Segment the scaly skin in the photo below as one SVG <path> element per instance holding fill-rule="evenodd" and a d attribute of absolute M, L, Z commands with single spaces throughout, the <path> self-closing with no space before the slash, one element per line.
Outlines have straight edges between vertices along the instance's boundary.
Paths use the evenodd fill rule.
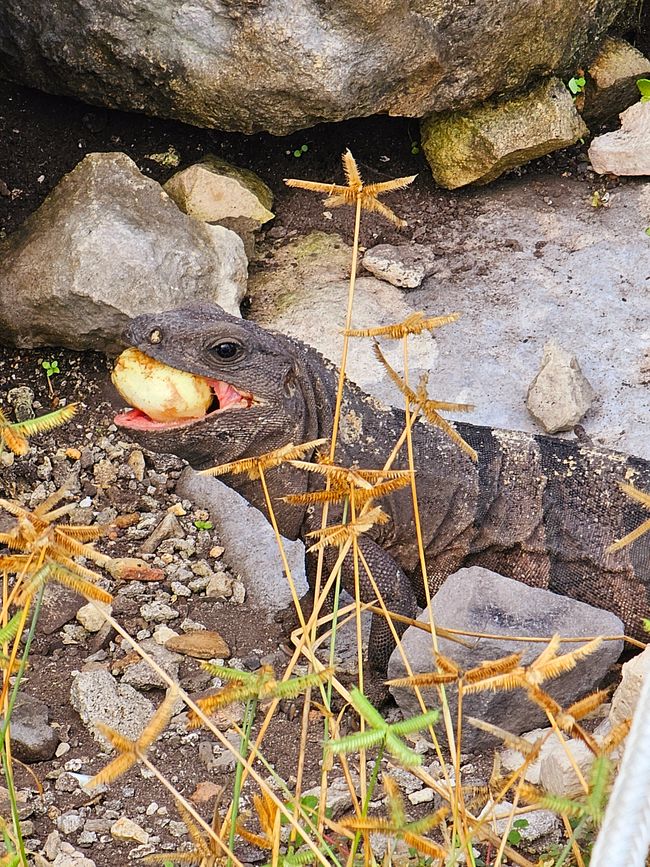
<path fill-rule="evenodd" d="M 433 594 L 448 576 L 463 566 L 480 565 L 533 586 L 542 587 L 615 612 L 623 619 L 628 634 L 642 636 L 642 618 L 647 615 L 650 578 L 650 539 L 646 536 L 621 552 L 606 554 L 609 544 L 640 524 L 647 515 L 620 490 L 619 482 L 628 481 L 643 489 L 650 489 L 650 462 L 612 451 L 562 439 L 459 423 L 455 428 L 479 454 L 475 464 L 443 433 L 422 420 L 413 427 L 417 488 L 430 589 Z M 295 340 L 228 315 L 215 305 L 200 306 L 138 317 L 126 332 L 125 342 L 169 366 L 228 383 L 256 397 L 251 407 L 227 409 L 181 428 L 129 431 L 141 444 L 153 451 L 178 454 L 198 469 L 267 452 L 291 442 L 299 443 L 331 435 L 338 372 L 313 349 Z M 389 609 L 411 616 L 424 601 L 410 490 L 403 488 L 381 502 L 391 520 L 362 537 L 361 546 Z M 382 406 L 350 383 L 345 390 L 336 462 L 370 468 L 382 467 L 404 427 L 404 413 Z M 268 481 L 280 530 L 287 538 L 301 538 L 320 525 L 320 509 L 283 504 L 282 495 L 323 487 L 323 478 L 286 465 L 268 472 Z M 384 672 L 393 643 L 385 623 L 374 617 L 369 650 L 369 663 Z M 223 479 L 266 515 L 260 483 L 239 474 Z M 230 361 L 218 358 L 214 346 L 222 341 L 235 342 L 241 347 Z M 343 567 L 344 585 L 353 586 L 351 557 Z M 394 467 L 407 467 L 406 449 L 402 448 Z M 326 565 L 334 565 L 336 549 L 327 549 Z M 307 574 L 313 578 L 314 557 L 307 555 Z M 362 593 L 372 599 L 372 589 L 362 580 Z"/>

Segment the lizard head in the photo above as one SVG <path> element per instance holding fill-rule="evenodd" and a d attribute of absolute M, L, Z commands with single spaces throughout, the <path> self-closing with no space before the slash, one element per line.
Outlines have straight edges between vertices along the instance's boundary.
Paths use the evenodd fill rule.
<path fill-rule="evenodd" d="M 287 339 L 226 313 L 216 305 L 202 304 L 197 306 L 137 317 L 127 328 L 123 340 L 129 348 L 116 361 L 112 382 L 132 408 L 117 415 L 114 422 L 151 451 L 178 454 L 197 469 L 263 453 L 290 442 L 303 442 L 309 432 L 309 398 L 301 388 L 300 361 Z"/>

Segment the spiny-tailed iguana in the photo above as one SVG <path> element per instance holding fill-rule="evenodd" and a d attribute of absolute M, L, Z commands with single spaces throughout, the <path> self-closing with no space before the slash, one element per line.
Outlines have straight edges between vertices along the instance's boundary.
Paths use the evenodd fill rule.
<path fill-rule="evenodd" d="M 546 588 L 618 613 L 631 635 L 639 635 L 649 608 L 647 591 L 650 584 L 650 536 L 616 553 L 605 553 L 608 546 L 648 517 L 619 489 L 621 480 L 650 489 L 650 462 L 568 440 L 458 423 L 454 427 L 479 454 L 476 464 L 440 430 L 421 420 L 412 428 L 417 486 L 430 589 L 434 593 L 448 575 L 465 566 L 480 565 L 533 586 Z M 215 305 L 199 306 L 135 318 L 125 335 L 126 344 L 169 366 L 207 379 L 215 399 L 203 418 L 156 422 L 138 408 L 118 415 L 114 420 L 144 446 L 156 452 L 175 453 L 199 469 L 332 435 L 338 371 L 317 352 L 298 341 L 228 315 Z M 389 609 L 412 617 L 424 601 L 410 490 L 407 486 L 381 502 L 391 519 L 361 537 L 361 547 Z M 404 412 L 382 406 L 349 382 L 345 389 L 336 457 L 339 465 L 381 468 L 404 428 Z M 288 505 L 280 499 L 284 495 L 323 487 L 323 478 L 286 464 L 267 473 L 279 529 L 292 540 L 320 527 L 320 507 Z M 374 616 L 368 655 L 372 666 L 384 672 L 393 643 L 385 621 Z M 261 486 L 244 475 L 229 475 L 224 480 L 266 515 Z M 352 585 L 351 557 L 344 565 L 344 584 Z M 394 467 L 407 467 L 406 449 L 402 448 Z M 307 574 L 313 580 L 315 556 L 307 554 Z M 338 550 L 329 547 L 325 565 L 333 565 Z M 362 593 L 370 599 L 375 596 L 362 575 Z"/>

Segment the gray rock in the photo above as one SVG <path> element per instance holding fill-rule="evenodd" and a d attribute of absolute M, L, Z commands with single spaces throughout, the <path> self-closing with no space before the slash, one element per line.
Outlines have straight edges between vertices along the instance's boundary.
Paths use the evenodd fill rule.
<path fill-rule="evenodd" d="M 76 349 L 114 350 L 119 347 L 119 335 L 130 319 L 144 311 L 162 310 L 202 300 L 214 301 L 236 315 L 246 287 L 247 263 L 241 239 L 230 230 L 191 219 L 182 213 L 156 182 L 143 176 L 129 157 L 121 153 L 89 154 L 58 184 L 38 210 L 28 218 L 16 232 L 0 242 L 0 258 L 4 263 L 0 279 L 0 341 L 22 347 L 51 344 Z"/>
<path fill-rule="evenodd" d="M 57 820 L 57 827 L 60 832 L 65 835 L 69 835 L 75 833 L 82 828 L 84 821 L 82 816 L 75 812 L 68 812 L 59 816 Z"/>
<path fill-rule="evenodd" d="M 219 224 L 236 232 L 242 238 L 249 258 L 254 253 L 254 234 L 265 223 L 272 219 L 273 194 L 269 187 L 252 171 L 235 166 L 214 155 L 207 155 L 201 161 L 178 172 L 163 186 L 165 190 L 183 212 L 200 220 Z"/>
<path fill-rule="evenodd" d="M 592 167 L 598 174 L 609 173 L 621 176 L 639 176 L 650 175 L 650 102 L 639 101 L 620 114 L 621 129 L 594 138 L 588 152 Z"/>
<path fill-rule="evenodd" d="M 11 746 L 14 757 L 20 761 L 30 763 L 49 760 L 53 757 L 60 740 L 58 734 L 49 724 L 49 709 L 45 702 L 26 694 L 19 694 L 11 716 Z"/>
<path fill-rule="evenodd" d="M 589 133 L 577 112 L 569 91 L 559 79 L 551 78 L 528 92 L 514 97 L 506 97 L 470 110 L 430 115 L 423 120 L 421 130 L 422 147 L 436 182 L 445 188 L 454 189 L 474 182 L 488 183 L 508 170 L 541 156 L 570 145 Z"/>
<path fill-rule="evenodd" d="M 180 5 L 174 0 L 142 3 L 135 12 L 130 0 L 116 0 L 108 6 L 100 0 L 60 0 L 54 20 L 49 0 L 7 0 L 0 8 L 0 69 L 5 76 L 47 91 L 75 96 L 96 104 L 176 118 L 197 125 L 250 132 L 262 129 L 281 134 L 319 123 L 379 113 L 412 116 L 478 103 L 493 94 L 521 88 L 542 72 L 572 73 L 576 61 L 604 34 L 625 5 L 621 0 L 602 0 L 576 11 L 574 0 L 549 0 L 532 5 L 516 0 L 501 0 L 496 14 L 493 0 L 479 0 L 468 7 L 449 0 L 413 5 L 392 0 L 374 3 L 351 0 L 314 4 L 308 0 L 258 2 L 203 0 Z"/>
<path fill-rule="evenodd" d="M 562 826 L 560 818 L 554 813 L 548 810 L 534 810 L 516 818 L 525 819 L 526 824 L 517 828 L 522 841 L 527 844 L 542 842 L 545 848 L 554 843 L 559 843 L 562 837 Z M 480 818 L 493 817 L 497 818 L 492 826 L 498 835 L 502 836 L 508 828 L 513 828 L 508 819 L 514 806 L 509 801 L 503 800 L 497 804 L 489 803 L 480 814 Z M 538 845 L 534 851 L 539 851 Z"/>
<path fill-rule="evenodd" d="M 549 751 L 541 758 L 540 767 L 540 787 L 551 794 L 564 797 L 578 796 L 584 792 L 581 782 L 574 769 L 574 765 L 578 767 L 584 779 L 588 780 L 591 768 L 595 757 L 583 741 L 571 739 L 561 743 L 553 738 Z"/>
<path fill-rule="evenodd" d="M 578 357 L 598 396 L 589 414 L 589 432 L 598 444 L 650 459 L 650 393 L 642 372 L 648 346 L 647 329 L 648 289 L 647 282 L 649 241 L 639 214 L 649 213 L 649 185 L 632 182 L 612 189 L 609 208 L 587 208 L 583 180 L 550 175 L 528 183 L 506 183 L 465 190 L 459 210 L 437 226 L 436 248 L 442 269 L 425 281 L 422 288 L 402 296 L 413 309 L 435 315 L 461 309 L 463 316 L 454 326 L 438 329 L 428 365 L 437 398 L 476 404 L 470 422 L 501 428 L 540 432 L 525 403 L 526 393 L 550 334 Z M 311 319 L 320 318 L 319 304 L 308 312 Z M 333 327 L 322 317 L 323 330 Z"/>
<path fill-rule="evenodd" d="M 170 606 L 163 602 L 159 601 L 151 601 L 153 602 L 143 604 L 140 608 L 140 614 L 147 622 L 160 623 L 164 623 L 178 618 L 179 613 Z"/>
<path fill-rule="evenodd" d="M 331 812 L 332 819 L 336 819 L 352 807 L 352 802 L 349 788 L 346 780 L 342 777 L 338 777 L 329 783 L 326 796 L 327 807 Z M 320 799 L 321 787 L 317 786 L 304 792 L 304 796 L 313 796 Z M 353 773 L 352 779 L 356 787 L 358 780 Z"/>
<path fill-rule="evenodd" d="M 272 269 L 264 269 L 251 276 L 248 292 L 254 300 L 253 317 L 263 325 L 284 332 L 307 342 L 336 364 L 341 363 L 341 331 L 344 326 L 349 286 L 350 248 L 337 234 L 313 232 L 284 246 L 275 255 Z M 352 328 L 362 328 L 398 322 L 413 312 L 405 294 L 384 281 L 367 275 L 356 279 Z M 391 381 L 374 356 L 371 341 L 356 339 L 348 359 L 347 372 L 350 379 L 382 400 L 400 400 Z M 436 341 L 427 331 L 410 339 L 409 344 L 410 369 L 414 382 L 420 370 L 429 368 L 435 361 L 438 351 Z M 390 364 L 400 370 L 404 351 L 398 341 L 385 341 L 381 347 Z"/>
<path fill-rule="evenodd" d="M 472 668 L 484 660 L 492 660 L 517 652 L 522 652 L 524 665 L 538 656 L 543 646 L 538 643 L 513 641 L 508 636 L 551 636 L 556 633 L 567 636 L 622 635 L 622 622 L 613 614 L 543 589 L 534 588 L 478 567 L 460 570 L 448 578 L 432 600 L 434 619 L 439 626 L 504 636 L 495 640 L 479 639 L 469 647 L 439 638 L 440 652 L 451 658 L 463 669 Z M 528 699 L 523 689 L 497 692 L 485 691 L 465 696 L 463 700 L 464 713 L 500 726 L 515 734 L 533 729 L 546 721 L 545 713 Z M 555 679 L 547 681 L 544 687 L 561 705 L 566 706 L 596 687 L 622 651 L 622 641 L 607 641 L 570 671 Z M 402 638 L 403 647 L 415 673 L 434 670 L 431 637 L 423 631 L 409 628 Z M 463 731 L 462 749 L 469 752 L 495 742 L 491 735 L 466 725 Z M 420 713 L 419 706 L 412 689 L 392 687 L 391 691 L 406 717 Z M 389 679 L 407 675 L 399 653 L 396 649 L 390 659 L 388 671 Z M 437 692 L 426 691 L 428 707 L 438 706 Z M 455 717 L 455 690 L 448 688 L 453 720 Z M 428 615 L 424 611 L 418 619 L 428 623 Z"/>
<path fill-rule="evenodd" d="M 86 602 L 85 598 L 71 590 L 51 582 L 47 582 L 45 590 L 43 604 L 38 623 L 38 629 L 48 635 L 58 630 L 67 623 L 75 618 L 77 612 Z"/>
<path fill-rule="evenodd" d="M 25 385 L 10 389 L 7 393 L 7 402 L 13 406 L 15 418 L 17 422 L 24 421 L 35 416 L 35 413 L 33 409 L 34 391 Z"/>
<path fill-rule="evenodd" d="M 138 553 L 141 555 L 154 553 L 162 541 L 171 537 L 181 537 L 183 533 L 180 523 L 177 518 L 173 513 L 167 513 L 150 536 L 141 545 Z"/>
<path fill-rule="evenodd" d="M 401 288 L 417 288 L 428 275 L 432 273 L 435 267 L 435 256 L 431 249 L 421 244 L 399 245 L 380 244 L 367 251 L 363 258 L 363 267 L 375 276 Z"/>
<path fill-rule="evenodd" d="M 578 107 L 582 115 L 590 125 L 602 122 L 620 113 L 639 100 L 639 92 L 636 83 L 637 79 L 647 77 L 650 73 L 650 60 L 622 38 L 608 36 L 602 41 L 597 55 L 588 68 L 587 82 L 585 87 L 583 105 Z"/>
<path fill-rule="evenodd" d="M 136 689 L 145 690 L 157 688 L 167 688 L 169 684 L 152 668 L 146 660 L 142 660 L 126 668 L 122 677 L 122 684 L 128 684 Z M 168 650 L 153 639 L 148 639 L 139 643 L 141 648 L 146 651 L 174 682 L 178 682 L 179 670 L 181 656 Z"/>
<path fill-rule="evenodd" d="M 594 396 L 594 391 L 583 373 L 575 356 L 558 345 L 554 340 L 544 346 L 541 369 L 529 387 L 526 404 L 533 417 L 542 425 L 546 432 L 551 434 L 572 429 L 584 416 L 591 406 Z"/>
<path fill-rule="evenodd" d="M 71 703 L 81 718 L 83 723 L 89 728 L 98 742 L 105 746 L 110 746 L 109 742 L 103 737 L 95 727 L 96 722 L 101 722 L 130 739 L 137 739 L 155 711 L 155 705 L 127 684 L 118 684 L 108 671 L 103 669 L 81 672 L 73 678 L 70 695 Z"/>
<path fill-rule="evenodd" d="M 226 549 L 228 565 L 242 577 L 249 597 L 266 613 L 271 614 L 284 608 L 291 603 L 291 595 L 283 571 L 282 563 L 271 526 L 261 513 L 246 502 L 242 497 L 215 478 L 200 475 L 188 467 L 182 473 L 177 483 L 176 492 L 179 497 L 190 499 L 209 511 L 216 533 Z M 307 589 L 304 568 L 304 548 L 302 543 L 284 540 L 284 546 L 299 595 L 303 595 Z M 219 580 L 219 592 L 232 583 Z"/>

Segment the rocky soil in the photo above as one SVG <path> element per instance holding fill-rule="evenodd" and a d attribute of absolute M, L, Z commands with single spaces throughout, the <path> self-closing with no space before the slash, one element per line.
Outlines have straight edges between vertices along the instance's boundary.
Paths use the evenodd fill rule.
<path fill-rule="evenodd" d="M 175 169 L 157 158 L 176 150 L 186 164 L 211 151 L 255 172 L 273 189 L 276 219 L 260 232 L 244 313 L 262 321 L 289 321 L 308 330 L 316 322 L 323 351 L 335 353 L 339 327 L 327 307 L 345 284 L 346 243 L 351 239 L 352 213 L 324 208 L 318 196 L 286 190 L 281 178 L 292 176 L 339 182 L 341 151 L 349 145 L 369 182 L 420 172 L 415 184 L 390 202 L 409 224 L 402 233 L 371 215 L 363 223 L 362 246 L 420 244 L 392 284 L 365 275 L 366 297 L 389 313 L 466 311 L 467 327 L 421 346 L 415 356 L 421 369 L 436 369 L 442 399 L 475 401 L 480 408 L 470 420 L 540 430 L 525 409 L 526 390 L 540 366 L 544 344 L 553 337 L 575 352 L 597 395 L 585 427 L 597 440 L 647 456 L 648 372 L 642 311 L 647 276 L 647 194 L 642 183 L 598 178 L 590 171 L 582 145 L 518 169 L 486 191 L 443 192 L 434 185 L 417 145 L 417 125 L 383 118 L 313 129 L 281 140 L 264 134 L 246 138 L 101 110 L 3 84 L 0 106 L 0 231 L 13 234 L 61 178 L 88 152 L 122 150 L 153 179 L 166 182 Z M 0 401 L 4 410 L 10 388 L 30 387 L 37 415 L 73 400 L 81 405 L 74 421 L 52 433 L 34 438 L 30 456 L 13 460 L 2 455 L 0 490 L 32 507 L 67 480 L 77 523 L 122 521 L 123 527 L 98 543 L 99 549 L 117 558 L 142 557 L 148 569 L 119 577 L 105 573 L 101 582 L 114 595 L 113 614 L 195 696 L 213 681 L 193 658 L 162 647 L 172 633 L 217 632 L 227 646 L 212 650 L 231 665 L 254 671 L 264 662 L 284 664 L 283 637 L 277 625 L 260 614 L 259 596 L 252 598 L 241 568 L 200 502 L 187 501 L 176 489 L 183 467 L 177 459 L 149 455 L 124 440 L 112 423 L 114 395 L 109 380 L 110 361 L 101 355 L 57 349 L 0 349 Z M 29 846 L 58 867 L 91 867 L 70 852 L 70 845 L 100 867 L 125 863 L 130 854 L 176 849 L 187 838 L 168 794 L 136 768 L 99 796 L 88 795 L 80 786 L 110 759 L 82 720 L 98 702 L 137 725 L 162 698 L 161 684 L 144 671 L 120 637 L 79 610 L 84 600 L 59 590 L 46 607 L 31 657 L 21 721 L 41 734 L 25 746 L 44 791 L 36 795 L 31 775 L 18 768 Z M 232 783 L 232 760 L 200 732 L 188 732 L 181 712 L 151 752 L 152 759 L 209 818 L 215 791 L 201 784 Z M 286 780 L 294 771 L 300 726 L 300 705 L 283 704 L 266 738 L 266 754 Z M 364 385 L 390 400 L 386 385 L 359 354 L 355 361 Z M 307 755 L 306 787 L 318 783 L 319 732 Z M 409 774 L 398 777 L 412 804 L 429 797 Z M 468 759 L 467 780 L 486 781 L 490 762 Z M 48 381 L 41 362 L 57 360 L 60 372 Z M 429 744 L 419 743 L 433 774 L 435 762 Z M 424 282 L 419 289 L 408 283 L 416 265 Z M 394 262 L 380 259 L 376 269 L 394 273 Z M 306 256 L 303 235 L 319 234 Z M 253 862 L 264 856 L 242 849 L 242 857 Z"/>

